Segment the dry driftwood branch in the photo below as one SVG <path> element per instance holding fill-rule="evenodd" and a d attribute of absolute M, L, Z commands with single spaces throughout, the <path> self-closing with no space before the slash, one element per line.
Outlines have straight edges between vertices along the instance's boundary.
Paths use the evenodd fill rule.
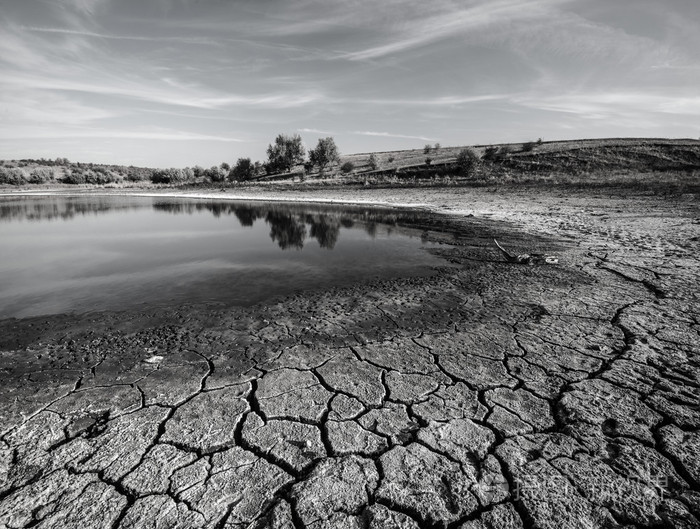
<path fill-rule="evenodd" d="M 554 264 L 558 263 L 558 258 L 551 256 L 545 256 L 541 254 L 522 254 L 516 255 L 512 254 L 500 245 L 496 239 L 494 239 L 494 243 L 503 254 L 506 260 L 506 261 L 517 264 Z"/>

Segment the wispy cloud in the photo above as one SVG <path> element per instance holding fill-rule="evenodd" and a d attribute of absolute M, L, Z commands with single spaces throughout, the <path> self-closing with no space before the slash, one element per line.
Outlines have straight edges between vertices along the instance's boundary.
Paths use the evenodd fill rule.
<path fill-rule="evenodd" d="M 402 28 L 386 43 L 356 51 L 348 52 L 338 56 L 350 60 L 365 60 L 378 58 L 399 53 L 440 40 L 453 36 L 462 34 L 497 23 L 501 24 L 531 18 L 542 15 L 543 9 L 563 3 L 564 0 L 499 0 L 486 3 L 477 4 L 458 10 L 451 9 L 446 12 L 431 16 L 417 18 L 406 21 Z"/>
<path fill-rule="evenodd" d="M 325 130 L 321 130 L 313 128 L 300 128 L 296 130 L 299 132 L 311 133 L 316 134 L 335 134 L 334 132 Z"/>
<path fill-rule="evenodd" d="M 220 40 L 204 37 L 168 36 L 138 35 L 121 35 L 81 30 L 62 28 L 58 28 L 27 26 L 20 26 L 20 29 L 31 32 L 95 38 L 113 40 L 137 41 L 173 43 L 192 44 L 196 44 L 221 47 L 222 44 Z"/>
<path fill-rule="evenodd" d="M 22 139 L 47 139 L 58 138 L 62 139 L 79 138 L 92 138 L 138 140 L 183 141 L 196 141 L 238 143 L 248 141 L 237 138 L 180 131 L 130 131 L 108 130 L 72 130 L 68 129 L 40 130 L 35 130 L 29 131 L 19 131 L 6 136 L 7 131 L 0 131 L 0 138 L 13 140 Z"/>
<path fill-rule="evenodd" d="M 606 119 L 619 115 L 646 115 L 650 113 L 675 114 L 700 116 L 700 96 L 693 96 L 681 97 L 666 95 L 651 94 L 642 92 L 611 92 L 609 93 L 574 93 L 548 97 L 528 96 L 516 96 L 511 99 L 514 103 L 533 108 L 550 111 L 574 114 L 595 119 Z"/>
<path fill-rule="evenodd" d="M 353 131 L 352 134 L 367 136 L 384 137 L 392 138 L 409 139 L 414 139 L 424 141 L 436 141 L 436 139 L 422 136 L 406 135 L 386 132 L 366 131 Z"/>
<path fill-rule="evenodd" d="M 207 109 L 217 109 L 233 106 L 245 106 L 278 109 L 301 107 L 323 100 L 324 95 L 314 92 L 306 92 L 252 95 L 232 94 L 216 94 L 203 86 L 186 89 L 183 85 L 179 90 L 170 79 L 156 81 L 154 80 L 145 85 L 113 76 L 100 79 L 104 82 L 37 75 L 24 73 L 18 73 L 11 78 L 0 81 L 0 85 L 11 86 L 15 88 L 30 88 L 47 90 L 70 91 L 101 95 L 118 96 L 167 105 Z"/>

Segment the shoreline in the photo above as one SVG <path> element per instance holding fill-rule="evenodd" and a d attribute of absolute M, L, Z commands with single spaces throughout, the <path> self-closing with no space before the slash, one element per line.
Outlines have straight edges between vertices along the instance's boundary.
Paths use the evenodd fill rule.
<path fill-rule="evenodd" d="M 452 245 L 442 251 L 454 266 L 427 278 L 391 279 L 297 294 L 249 308 L 174 307 L 170 310 L 0 322 L 0 417 L 5 427 L 0 439 L 0 501 L 0 524 L 65 526 L 65 520 L 78 519 L 83 527 L 140 527 L 166 521 L 190 527 L 232 526 L 257 528 L 316 523 L 327 526 L 416 528 L 434 525 L 471 527 L 472 522 L 522 528 L 526 522 L 544 527 L 569 527 L 573 521 L 592 527 L 613 527 L 618 519 L 642 528 L 700 520 L 700 470 L 694 457 L 700 447 L 698 399 L 700 350 L 698 285 L 700 278 L 699 206 L 685 198 L 609 197 L 592 193 L 572 197 L 560 191 L 521 194 L 449 189 L 371 190 L 374 198 L 390 205 L 423 203 L 432 213 L 452 215 Z M 528 266 L 506 263 L 492 246 L 487 231 L 477 243 L 464 216 L 496 220 L 511 233 L 507 247 L 519 253 L 560 246 L 560 265 Z M 312 201 L 366 199 L 356 190 L 307 192 Z M 234 197 L 206 195 L 195 198 L 220 200 Z"/>

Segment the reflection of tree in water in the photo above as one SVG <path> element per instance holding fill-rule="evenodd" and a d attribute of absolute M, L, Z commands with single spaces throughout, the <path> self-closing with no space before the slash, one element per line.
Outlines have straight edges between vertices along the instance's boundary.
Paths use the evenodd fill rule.
<path fill-rule="evenodd" d="M 310 235 L 316 239 L 322 248 L 333 249 L 339 237 L 340 225 L 340 219 L 321 214 L 322 215 L 307 215 L 306 222 L 311 226 L 310 231 Z"/>
<path fill-rule="evenodd" d="M 269 211 L 264 219 L 271 226 L 270 236 L 272 240 L 277 242 L 280 248 L 284 250 L 291 248 L 302 249 L 306 235 L 306 228 L 303 222 L 294 218 L 291 214 L 287 214 L 276 211 Z"/>
<path fill-rule="evenodd" d="M 365 225 L 365 230 L 368 235 L 373 238 L 377 237 L 376 236 L 377 230 L 377 223 L 373 221 L 367 221 Z"/>
<path fill-rule="evenodd" d="M 78 216 L 97 215 L 106 213 L 112 210 L 122 210 L 141 207 L 143 206 L 128 200 L 116 203 L 102 197 L 46 197 L 14 198 L 4 199 L 0 203 L 0 220 L 7 221 L 39 221 L 70 220 Z"/>
<path fill-rule="evenodd" d="M 252 227 L 257 219 L 262 217 L 261 213 L 257 210 L 253 208 L 247 207 L 240 207 L 234 210 L 234 214 L 237 218 L 242 227 Z"/>

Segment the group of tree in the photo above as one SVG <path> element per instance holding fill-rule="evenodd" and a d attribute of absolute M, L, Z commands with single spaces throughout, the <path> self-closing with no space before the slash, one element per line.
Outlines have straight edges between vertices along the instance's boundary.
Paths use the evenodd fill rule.
<path fill-rule="evenodd" d="M 305 176 L 316 172 L 320 177 L 334 167 L 343 174 L 350 174 L 357 168 L 351 160 L 341 165 L 339 151 L 333 137 L 319 138 L 315 147 L 307 151 L 299 134 L 279 134 L 266 150 L 267 161 L 253 161 L 247 157 L 238 158 L 233 166 L 226 162 L 207 168 L 199 166 L 180 168 L 161 168 L 157 169 L 129 166 L 121 166 L 71 162 L 66 158 L 11 161 L 0 163 L 0 184 L 16 185 L 50 183 L 54 182 L 73 184 L 96 184 L 101 185 L 126 181 L 131 182 L 150 181 L 157 184 L 188 184 L 236 182 L 245 182 L 268 175 L 287 174 L 291 173 Z M 488 146 L 481 157 L 475 150 L 468 148 L 462 149 L 457 155 L 454 165 L 459 173 L 465 176 L 473 176 L 482 162 L 501 162 L 511 154 L 511 146 Z M 366 167 L 375 172 L 381 167 L 377 155 L 372 152 L 367 159 Z M 534 142 L 527 142 L 522 145 L 522 152 L 530 152 L 543 143 L 541 139 Z M 439 143 L 425 145 L 423 152 L 427 155 L 438 152 L 441 148 Z M 429 156 L 425 158 L 425 166 L 432 166 L 433 159 Z M 390 164 L 394 162 L 394 157 L 390 156 L 386 159 Z"/>
<path fill-rule="evenodd" d="M 276 138 L 274 143 L 269 145 L 267 149 L 268 160 L 265 166 L 267 174 L 288 173 L 296 166 L 303 164 L 305 174 L 309 173 L 318 167 L 319 174 L 323 175 L 328 168 L 340 162 L 339 151 L 333 137 L 320 138 L 316 146 L 308 152 L 308 161 L 305 157 L 306 152 L 300 135 L 296 134 L 289 136 L 281 133 Z"/>

